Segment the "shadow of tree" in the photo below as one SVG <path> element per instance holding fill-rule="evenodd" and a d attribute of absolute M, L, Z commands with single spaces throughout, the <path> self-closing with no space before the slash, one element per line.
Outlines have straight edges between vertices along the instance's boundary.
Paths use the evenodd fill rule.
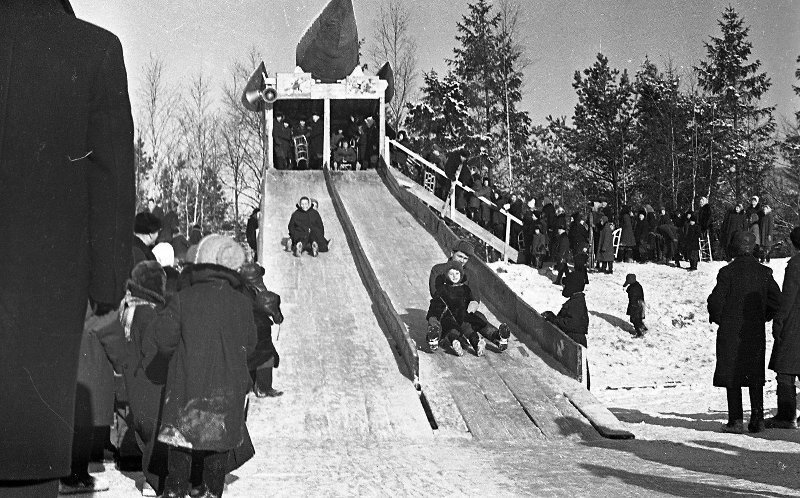
<path fill-rule="evenodd" d="M 629 322 L 621 318 L 605 313 L 594 311 L 593 310 L 589 312 L 592 315 L 600 318 L 606 321 L 613 326 L 617 327 L 628 333 L 634 333 L 633 325 Z"/>
<path fill-rule="evenodd" d="M 692 414 L 670 413 L 660 413 L 661 417 L 639 411 L 634 409 L 618 408 L 609 408 L 610 411 L 622 421 L 629 423 L 642 423 L 659 426 L 684 428 L 701 431 L 718 432 L 721 425 L 727 421 L 727 416 L 722 413 L 700 413 Z"/>

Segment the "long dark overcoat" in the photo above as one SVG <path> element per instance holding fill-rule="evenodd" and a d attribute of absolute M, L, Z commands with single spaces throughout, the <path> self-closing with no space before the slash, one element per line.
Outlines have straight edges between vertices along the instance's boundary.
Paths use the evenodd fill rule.
<path fill-rule="evenodd" d="M 792 257 L 788 262 L 784 277 L 781 308 L 776 314 L 773 321 L 773 336 L 775 340 L 769 365 L 770 369 L 776 372 L 791 374 L 800 374 L 800 254 Z"/>
<path fill-rule="evenodd" d="M 584 292 L 579 292 L 572 295 L 563 305 L 558 314 L 551 321 L 573 340 L 584 347 L 588 347 L 586 335 L 588 334 L 589 318 Z"/>
<path fill-rule="evenodd" d="M 624 212 L 621 216 L 621 231 L 620 246 L 626 246 L 633 247 L 636 245 L 636 241 L 634 231 L 633 221 L 632 217 L 629 212 Z"/>
<path fill-rule="evenodd" d="M 255 349 L 257 337 L 251 302 L 239 289 L 242 283 L 238 274 L 221 266 L 210 264 L 195 264 L 188 278 L 189 286 L 180 290 L 168 303 L 167 307 L 153 321 L 159 353 L 172 354 L 166 383 L 159 440 L 169 445 L 200 450 L 225 451 L 238 447 L 242 443 L 243 435 L 245 401 L 252 382 L 248 371 L 247 358 Z"/>
<path fill-rule="evenodd" d="M 0 4 L 0 244 L 0 446 L 0 480 L 55 478 L 69 474 L 78 355 L 88 296 L 105 304 L 119 301 L 130 269 L 134 208 L 133 129 L 121 43 L 115 35 L 67 14 L 56 0 L 3 0 Z"/>
<path fill-rule="evenodd" d="M 613 233 L 610 225 L 606 224 L 600 232 L 597 257 L 599 262 L 610 262 L 614 261 Z"/>
<path fill-rule="evenodd" d="M 712 385 L 719 387 L 734 387 L 763 385 L 765 381 L 765 322 L 772 320 L 780 305 L 780 290 L 772 275 L 772 269 L 762 265 L 753 257 L 748 255 L 738 257 L 719 271 L 716 285 L 708 299 L 708 309 L 710 321 L 719 325 L 716 342 L 716 358 L 717 362 Z"/>

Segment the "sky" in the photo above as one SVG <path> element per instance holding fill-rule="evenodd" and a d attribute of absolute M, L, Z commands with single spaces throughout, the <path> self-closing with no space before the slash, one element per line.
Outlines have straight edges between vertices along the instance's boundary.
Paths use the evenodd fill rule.
<path fill-rule="evenodd" d="M 610 65 L 634 74 L 646 56 L 662 68 L 669 62 L 690 77 L 692 67 L 707 55 L 703 43 L 720 33 L 717 21 L 726 6 L 732 5 L 750 27 L 750 40 L 753 44 L 753 58 L 760 59 L 774 86 L 762 101 L 767 105 L 776 105 L 779 122 L 800 109 L 800 100 L 791 91 L 800 48 L 800 0 L 739 1 L 731 0 L 522 0 L 522 40 L 531 63 L 526 70 L 522 109 L 527 110 L 535 123 L 544 123 L 547 116 L 571 116 L 577 99 L 572 85 L 574 72 L 592 66 L 598 51 L 608 56 Z M 132 105 L 138 108 L 142 69 L 152 54 L 165 62 L 167 79 L 173 84 L 185 84 L 199 74 L 209 77 L 219 96 L 228 79 L 233 61 L 245 59 L 252 46 L 262 53 L 269 73 L 294 71 L 295 47 L 302 34 L 328 0 L 138 0 L 70 0 L 78 17 L 114 32 L 123 41 Z M 446 59 L 452 57 L 457 23 L 467 11 L 468 0 L 405 0 L 413 13 L 412 35 L 418 40 L 419 72 L 435 70 L 441 74 L 447 71 Z M 353 0 L 360 35 L 369 45 L 382 0 Z"/>

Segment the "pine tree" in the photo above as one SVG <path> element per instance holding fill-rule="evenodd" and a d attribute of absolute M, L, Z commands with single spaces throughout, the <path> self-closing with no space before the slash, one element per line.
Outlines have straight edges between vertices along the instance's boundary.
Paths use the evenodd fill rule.
<path fill-rule="evenodd" d="M 575 71 L 573 86 L 576 90 L 578 98 L 573 117 L 574 128 L 564 136 L 566 146 L 573 155 L 573 159 L 581 172 L 586 191 L 593 190 L 593 194 L 611 194 L 611 203 L 619 213 L 620 203 L 627 201 L 630 187 L 630 171 L 633 136 L 633 105 L 632 88 L 626 71 L 609 68 L 607 57 L 598 52 L 596 63 L 582 72 Z"/>
<path fill-rule="evenodd" d="M 424 83 L 421 102 L 414 104 L 408 104 L 408 115 L 405 122 L 413 134 L 424 137 L 430 137 L 449 150 L 461 147 L 469 140 L 471 133 L 471 120 L 465 98 L 463 86 L 453 74 L 449 73 L 441 80 L 435 70 L 424 74 Z M 430 145 L 426 143 L 423 147 Z"/>
<path fill-rule="evenodd" d="M 775 147 L 773 136 L 775 130 L 774 107 L 759 107 L 759 101 L 772 84 L 765 72 L 758 72 L 762 62 L 758 60 L 750 61 L 752 44 L 748 39 L 749 28 L 730 5 L 725 10 L 718 24 L 721 30 L 721 37 L 712 36 L 710 42 L 706 42 L 707 59 L 694 68 L 698 76 L 699 84 L 711 97 L 715 116 L 714 125 L 719 134 L 717 145 L 720 151 L 719 160 L 722 166 L 719 171 L 727 181 L 727 189 L 736 201 L 741 199 L 745 193 L 744 188 L 753 189 L 757 192 L 763 188 L 773 166 Z"/>

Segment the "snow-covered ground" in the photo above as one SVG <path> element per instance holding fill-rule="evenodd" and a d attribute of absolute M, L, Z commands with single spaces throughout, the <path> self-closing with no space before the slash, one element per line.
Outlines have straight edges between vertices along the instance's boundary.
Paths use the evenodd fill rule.
<path fill-rule="evenodd" d="M 613 275 L 591 273 L 586 291 L 586 300 L 590 315 L 588 347 L 592 392 L 608 406 L 617 411 L 650 407 L 659 411 L 680 406 L 692 413 L 724 412 L 726 408 L 724 390 L 711 387 L 715 363 L 715 339 L 717 326 L 709 323 L 706 307 L 707 298 L 714 286 L 718 271 L 724 262 L 699 263 L 699 271 L 692 272 L 675 267 L 655 264 L 615 263 Z M 538 271 L 527 266 L 497 262 L 491 265 L 510 286 L 539 312 L 551 309 L 556 314 L 565 300 L 561 295 L 561 287 L 552 284 L 554 273 L 545 269 Z M 643 339 L 635 339 L 630 334 L 633 329 L 626 314 L 627 296 L 622 286 L 627 273 L 634 273 L 644 289 L 647 307 L 645 323 L 650 329 Z M 767 371 L 768 382 L 765 391 L 766 408 L 775 407 L 775 388 L 774 373 Z M 771 260 L 769 265 L 777 282 L 781 287 L 787 259 Z M 772 347 L 771 324 L 767 324 L 767 361 Z"/>

